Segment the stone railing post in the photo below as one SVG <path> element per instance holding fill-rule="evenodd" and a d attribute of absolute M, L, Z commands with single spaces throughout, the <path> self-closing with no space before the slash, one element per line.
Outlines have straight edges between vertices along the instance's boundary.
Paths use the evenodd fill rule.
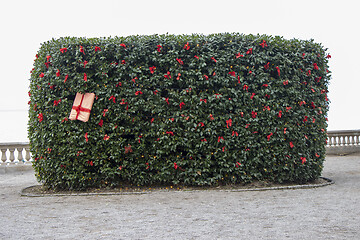
<path fill-rule="evenodd" d="M 6 154 L 7 149 L 1 149 L 2 154 L 1 158 L 1 162 L 0 163 L 5 163 L 7 159 Z"/>
<path fill-rule="evenodd" d="M 16 148 L 10 148 L 8 149 L 10 153 L 10 158 L 9 159 L 11 163 L 13 163 L 15 159 L 15 153 L 14 155 L 15 149 Z"/>
<path fill-rule="evenodd" d="M 30 148 L 29 147 L 25 147 L 26 154 L 25 155 L 25 159 L 28 163 L 29 162 L 31 158 L 30 155 Z"/>
<path fill-rule="evenodd" d="M 22 152 L 24 148 L 20 147 L 21 148 L 17 148 L 18 154 L 18 159 L 19 163 L 21 161 L 23 161 L 23 157 Z"/>

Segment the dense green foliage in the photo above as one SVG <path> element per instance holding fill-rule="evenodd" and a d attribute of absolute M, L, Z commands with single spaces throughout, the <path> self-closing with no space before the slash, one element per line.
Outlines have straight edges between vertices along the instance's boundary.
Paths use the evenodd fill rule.
<path fill-rule="evenodd" d="M 30 107 L 29 136 L 35 169 L 39 180 L 49 187 L 61 189 L 80 189 L 103 186 L 117 186 L 125 182 L 140 185 L 163 184 L 211 185 L 262 180 L 277 182 L 304 182 L 318 178 L 321 173 L 325 156 L 326 118 L 328 107 L 327 91 L 330 74 L 327 69 L 328 57 L 323 46 L 312 41 L 291 40 L 263 35 L 218 34 L 209 36 L 199 35 L 170 35 L 136 36 L 109 38 L 62 38 L 42 44 L 35 61 L 30 80 Z M 76 92 L 96 94 L 89 122 L 68 120 Z"/>

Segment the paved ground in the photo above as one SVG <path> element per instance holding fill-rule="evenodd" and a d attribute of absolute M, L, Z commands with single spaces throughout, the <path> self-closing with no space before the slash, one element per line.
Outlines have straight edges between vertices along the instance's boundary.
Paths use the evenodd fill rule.
<path fill-rule="evenodd" d="M 44 197 L 37 198 L 21 197 L 19 193 L 22 188 L 37 184 L 32 171 L 26 171 L 0 172 L 0 239 L 188 239 L 331 239 L 360 239 L 360 154 L 345 156 L 327 156 L 323 176 L 334 180 L 335 184 L 324 187 L 312 189 L 283 190 L 252 192 L 223 192 L 215 191 L 193 192 L 162 192 L 138 195 L 86 196 Z"/>

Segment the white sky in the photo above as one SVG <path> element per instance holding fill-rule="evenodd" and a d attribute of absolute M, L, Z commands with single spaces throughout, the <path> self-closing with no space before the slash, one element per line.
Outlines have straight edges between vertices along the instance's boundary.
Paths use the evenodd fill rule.
<path fill-rule="evenodd" d="M 332 74 L 329 97 L 331 101 L 329 116 L 329 130 L 360 129 L 360 119 L 359 94 L 360 82 L 358 69 L 360 69 L 360 27 L 360 1 L 354 0 L 304 0 L 300 1 L 284 0 L 224 0 L 220 1 L 206 0 L 183 0 L 179 1 L 161 0 L 97 0 L 3 0 L 0 4 L 0 126 L 0 142 L 2 136 L 9 135 L 16 124 L 26 137 L 26 118 L 9 119 L 8 110 L 27 110 L 28 90 L 30 73 L 35 55 L 42 43 L 51 39 L 66 36 L 104 37 L 113 36 L 141 35 L 170 33 L 175 34 L 238 32 L 248 34 L 258 34 L 279 35 L 289 39 L 295 38 L 307 40 L 312 38 L 327 48 L 332 57 L 329 64 Z"/>

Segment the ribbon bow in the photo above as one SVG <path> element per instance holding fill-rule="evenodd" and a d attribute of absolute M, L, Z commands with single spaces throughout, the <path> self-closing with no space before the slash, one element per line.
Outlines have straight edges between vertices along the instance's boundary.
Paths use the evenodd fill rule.
<path fill-rule="evenodd" d="M 230 75 L 234 77 L 236 76 L 236 75 L 235 71 L 232 71 L 228 73 L 230 74 Z"/>
<path fill-rule="evenodd" d="M 230 120 L 226 120 L 227 127 L 228 129 L 230 125 L 231 128 L 232 123 L 232 119 L 228 119 Z"/>
<path fill-rule="evenodd" d="M 263 40 L 262 43 L 258 44 L 262 46 L 262 48 L 267 47 L 268 46 L 265 40 Z"/>
<path fill-rule="evenodd" d="M 116 98 L 113 96 L 112 96 L 108 99 L 111 100 L 115 103 L 116 103 Z"/>
<path fill-rule="evenodd" d="M 80 46 L 80 50 L 79 51 L 85 55 L 84 48 L 83 50 L 83 46 Z"/>
<path fill-rule="evenodd" d="M 197 126 L 201 125 L 199 126 L 204 127 L 204 123 L 202 122 L 200 122 Z"/>
<path fill-rule="evenodd" d="M 185 104 L 186 103 L 182 102 L 179 104 L 180 108 L 181 110 L 184 105 L 185 107 Z"/>
<path fill-rule="evenodd" d="M 129 153 L 130 151 L 130 153 L 134 151 L 131 149 L 131 145 L 127 145 L 129 146 L 125 147 L 125 154 Z"/>

